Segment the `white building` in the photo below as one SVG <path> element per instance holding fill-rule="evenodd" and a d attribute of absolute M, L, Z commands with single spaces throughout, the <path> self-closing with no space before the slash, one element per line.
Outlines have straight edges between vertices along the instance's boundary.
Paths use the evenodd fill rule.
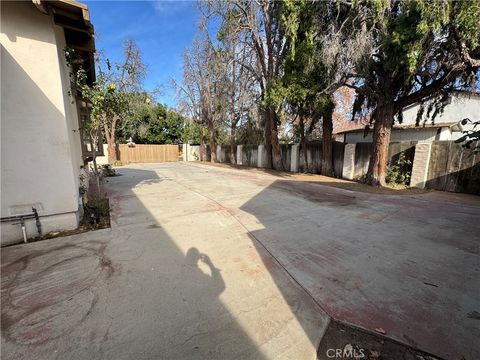
<path fill-rule="evenodd" d="M 83 166 L 89 155 L 81 133 L 82 108 L 81 101 L 75 101 L 71 94 L 69 73 L 64 54 L 65 47 L 74 48 L 81 58 L 80 62 L 88 72 L 89 81 L 94 81 L 93 53 L 94 49 L 93 32 L 87 6 L 71 0 L 59 1 L 23 1 L 1 2 L 1 217 L 1 244 L 5 245 L 23 240 L 21 217 L 24 221 L 27 237 L 37 237 L 38 231 L 31 208 L 37 209 L 43 234 L 53 231 L 77 229 L 82 208 L 79 194 L 80 176 Z"/>
<path fill-rule="evenodd" d="M 455 140 L 462 136 L 464 130 L 471 128 L 471 125 L 462 126 L 460 123 L 463 119 L 467 118 L 473 121 L 480 121 L 480 94 L 468 92 L 455 92 L 449 96 L 448 104 L 444 108 L 443 112 L 437 115 L 433 122 L 429 119 L 423 119 L 417 127 L 416 123 L 417 115 L 420 104 L 414 104 L 408 107 L 403 110 L 403 120 L 401 124 L 396 120 L 391 135 L 391 142 L 411 141 L 430 142 L 437 140 Z M 337 140 L 347 143 L 372 142 L 372 130 L 365 131 L 367 123 L 359 121 L 354 121 L 334 130 Z"/>

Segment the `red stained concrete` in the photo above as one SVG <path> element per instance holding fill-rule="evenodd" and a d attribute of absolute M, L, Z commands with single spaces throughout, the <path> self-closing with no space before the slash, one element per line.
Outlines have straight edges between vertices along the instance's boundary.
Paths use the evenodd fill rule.
<path fill-rule="evenodd" d="M 227 358 L 231 355 L 251 359 L 312 359 L 328 322 L 328 317 L 372 332 L 384 328 L 386 337 L 446 359 L 480 360 L 480 320 L 474 314 L 480 313 L 480 197 L 436 192 L 404 195 L 376 194 L 340 189 L 323 182 L 298 181 L 293 178 L 192 164 L 175 163 L 138 165 L 118 169 L 122 176 L 109 179 L 108 185 L 113 212 L 111 229 L 2 249 L 2 356 L 8 359 L 107 358 Z M 193 247 L 205 252 L 221 271 L 219 279 L 189 263 L 187 252 Z"/>
<path fill-rule="evenodd" d="M 480 320 L 468 315 L 480 308 L 480 196 L 440 192 L 431 192 L 401 195 L 367 193 L 328 186 L 328 182 L 305 181 L 228 169 L 208 167 L 209 176 L 219 179 L 225 176 L 239 177 L 238 199 L 227 198 L 222 192 L 222 181 L 189 184 L 197 191 L 205 194 L 220 202 L 227 208 L 236 208 L 240 198 L 246 201 L 235 211 L 235 217 L 249 230 L 260 246 L 265 247 L 308 292 L 332 318 L 373 332 L 379 328 L 384 329 L 387 337 L 443 358 L 476 360 L 480 358 Z M 263 189 L 249 198 L 249 191 L 262 184 Z"/>

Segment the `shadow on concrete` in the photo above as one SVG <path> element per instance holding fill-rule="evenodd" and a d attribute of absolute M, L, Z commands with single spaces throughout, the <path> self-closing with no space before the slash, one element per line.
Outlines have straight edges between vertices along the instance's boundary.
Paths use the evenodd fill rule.
<path fill-rule="evenodd" d="M 184 254 L 138 197 L 135 191 L 142 190 L 142 196 L 149 196 L 148 189 L 152 184 L 171 181 L 153 171 L 124 169 L 118 170 L 123 176 L 111 178 L 112 228 L 91 233 L 11 247 L 1 252 L 2 268 L 1 280 L 2 294 L 2 355 L 6 358 L 27 359 L 38 358 L 103 359 L 107 358 L 140 359 L 227 359 L 231 358 L 264 359 L 262 353 L 218 298 L 226 287 L 220 271 L 205 253 L 193 246 Z M 158 207 L 175 206 L 159 202 Z"/>
<path fill-rule="evenodd" d="M 394 359 L 409 359 L 429 353 L 445 358 L 478 359 L 480 348 L 475 340 L 480 334 L 477 322 L 470 319 L 467 314 L 478 307 L 478 286 L 476 268 L 478 242 L 474 240 L 476 231 L 472 224 L 479 215 L 478 207 L 446 203 L 442 204 L 408 197 L 396 197 L 350 192 L 297 181 L 277 180 L 241 206 L 240 210 L 254 216 L 261 229 L 251 223 L 247 226 L 258 230 L 249 231 L 258 252 L 267 250 L 279 263 L 333 319 L 320 345 L 319 359 L 332 358 L 325 352 L 331 348 L 343 348 L 349 344 L 357 349 L 363 348 L 371 358 Z M 314 334 L 305 329 L 311 340 L 315 341 Z"/>
<path fill-rule="evenodd" d="M 432 189 L 436 190 L 480 195 L 480 161 L 473 166 L 460 170 L 451 172 L 447 174 L 430 179 L 426 183 L 426 187 Z"/>
<path fill-rule="evenodd" d="M 293 177 L 293 173 L 279 171 L 266 168 L 251 167 L 242 165 L 234 164 L 223 162 L 212 163 L 208 161 L 198 161 L 199 164 L 211 166 L 221 168 L 233 169 L 256 172 L 273 175 L 277 177 L 285 178 L 289 178 Z"/>
<path fill-rule="evenodd" d="M 400 188 L 396 189 L 387 187 L 372 187 L 361 182 L 334 178 L 312 173 L 300 173 L 282 172 L 270 169 L 248 167 L 240 165 L 236 165 L 221 163 L 198 162 L 198 164 L 211 166 L 215 168 L 222 168 L 242 170 L 249 172 L 252 174 L 266 174 L 274 176 L 283 180 L 291 180 L 300 184 L 305 183 L 320 185 L 347 190 L 363 193 L 398 195 L 408 195 L 426 192 L 429 190 L 411 188 L 402 189 Z M 195 163 L 190 163 L 191 166 L 195 166 Z"/>
<path fill-rule="evenodd" d="M 461 144 L 450 141 L 434 141 L 431 145 L 431 151 L 430 160 L 427 177 L 426 187 L 444 191 L 460 192 L 480 195 L 480 159 L 475 149 L 478 144 L 472 143 L 468 149 Z"/>

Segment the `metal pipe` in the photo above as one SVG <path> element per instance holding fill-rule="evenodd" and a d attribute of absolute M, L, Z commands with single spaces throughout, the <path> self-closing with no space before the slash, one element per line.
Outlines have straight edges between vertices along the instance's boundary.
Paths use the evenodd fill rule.
<path fill-rule="evenodd" d="M 16 215 L 0 218 L 0 222 L 7 222 L 11 221 L 20 220 L 21 218 L 26 219 L 31 219 L 35 218 L 35 216 L 32 212 L 32 214 L 26 214 Z"/>
<path fill-rule="evenodd" d="M 27 236 L 26 231 L 25 222 L 23 217 L 20 218 L 22 230 L 24 241 L 24 243 L 27 243 Z"/>
<path fill-rule="evenodd" d="M 36 208 L 32 207 L 32 211 L 34 215 L 36 221 L 36 225 L 38 233 L 38 238 L 40 238 L 42 234 L 41 224 L 39 218 L 38 212 L 37 212 Z"/>
<path fill-rule="evenodd" d="M 38 238 L 40 238 L 42 234 L 41 223 L 39 217 L 38 212 L 36 208 L 32 207 L 32 212 L 31 214 L 27 213 L 28 214 L 17 215 L 6 217 L 0 218 L 0 222 L 18 221 L 20 221 L 12 224 L 13 225 L 20 224 L 22 228 L 23 238 L 24 238 L 24 242 L 27 243 L 27 236 L 25 222 L 26 219 L 35 219 L 38 234 Z"/>

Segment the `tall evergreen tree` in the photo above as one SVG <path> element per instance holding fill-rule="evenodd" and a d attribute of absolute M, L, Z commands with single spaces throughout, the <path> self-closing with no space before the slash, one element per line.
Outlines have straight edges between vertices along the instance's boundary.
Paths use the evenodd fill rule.
<path fill-rule="evenodd" d="M 360 2 L 357 6 L 358 11 L 365 7 L 371 9 L 372 16 L 368 25 L 372 36 L 373 50 L 357 67 L 356 82 L 350 85 L 356 89 L 358 95 L 353 109 L 355 114 L 364 109 L 371 111 L 371 119 L 374 123 L 373 146 L 366 181 L 373 185 L 384 185 L 388 151 L 392 126 L 396 115 L 401 119 L 402 109 L 414 103 L 424 103 L 433 99 L 432 116 L 442 103 L 442 99 L 450 90 L 474 87 L 478 82 L 480 62 L 480 2 L 476 0 L 453 1 L 403 0 L 376 0 Z"/>

